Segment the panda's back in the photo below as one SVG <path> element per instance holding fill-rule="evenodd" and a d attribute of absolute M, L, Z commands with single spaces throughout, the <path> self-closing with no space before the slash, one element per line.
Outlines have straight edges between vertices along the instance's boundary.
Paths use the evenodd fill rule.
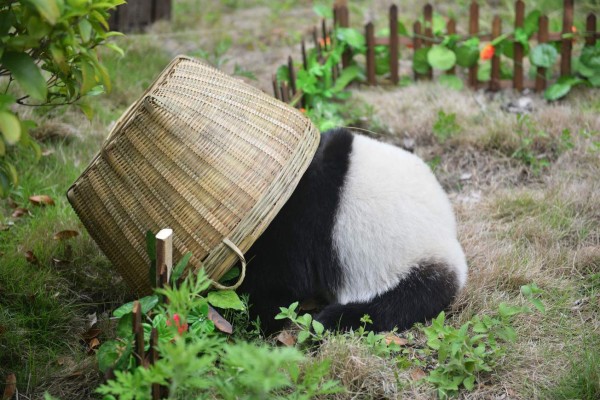
<path fill-rule="evenodd" d="M 450 202 L 428 166 L 418 157 L 399 148 L 379 142 L 361 135 L 353 135 L 348 166 L 335 215 L 332 235 L 334 249 L 344 272 L 342 281 L 336 294 L 337 299 L 341 304 L 357 301 L 366 301 L 394 286 L 422 263 L 436 263 L 455 271 L 461 287 L 466 278 L 466 263 L 462 249 L 456 238 L 456 223 Z"/>

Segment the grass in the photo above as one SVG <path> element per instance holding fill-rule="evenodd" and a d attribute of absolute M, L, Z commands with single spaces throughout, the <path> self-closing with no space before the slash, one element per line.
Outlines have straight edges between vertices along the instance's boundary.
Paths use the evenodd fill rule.
<path fill-rule="evenodd" d="M 499 107 L 515 95 L 507 91 L 491 99 L 469 91 L 456 92 L 431 83 L 419 83 L 398 89 L 362 88 L 355 91 L 356 102 L 370 105 L 360 127 L 377 131 L 380 139 L 398 144 L 407 138 L 415 140 L 416 153 L 427 160 L 438 160 L 435 173 L 450 193 L 459 219 L 459 232 L 470 266 L 468 285 L 447 315 L 450 325 L 458 327 L 475 316 L 491 315 L 502 301 L 517 307 L 525 303 L 518 288 L 534 281 L 542 290 L 546 313 L 529 313 L 516 317 L 517 342 L 511 344 L 493 372 L 480 377 L 474 392 L 461 394 L 466 398 L 491 398 L 504 395 L 523 398 L 599 398 L 600 254 L 600 146 L 597 91 L 576 91 L 564 102 L 548 105 L 534 97 L 534 112 L 525 124 Z M 270 76 L 290 53 L 289 39 L 273 40 L 273 29 L 283 23 L 299 29 L 314 23 L 308 1 L 266 10 L 267 15 L 281 15 L 266 22 L 251 17 L 265 13 L 266 2 L 202 3 L 208 7 L 202 14 L 193 1 L 176 2 L 173 26 L 157 25 L 149 35 L 131 35 L 118 41 L 127 53 L 123 59 L 112 53 L 102 54 L 113 81 L 113 93 L 89 100 L 96 113 L 91 123 L 72 108 L 28 111 L 49 136 L 63 124 L 67 133 L 42 143 L 43 149 L 52 152 L 35 165 L 31 159 L 15 160 L 22 172 L 19 187 L 10 198 L 20 206 L 28 208 L 32 215 L 14 219 L 9 201 L 0 202 L 0 381 L 14 371 L 21 394 L 36 399 L 46 390 L 63 398 L 90 398 L 100 379 L 87 342 L 80 337 L 87 329 L 88 315 L 95 313 L 101 323 L 107 319 L 109 311 L 129 297 L 125 288 L 81 225 L 65 198 L 65 192 L 98 150 L 113 121 L 133 102 L 174 55 L 203 49 L 210 52 L 223 37 L 230 35 L 234 43 L 226 55 L 233 60 L 224 67 L 231 69 L 236 61 L 259 78 L 254 84 L 270 92 Z M 417 366 L 414 358 L 398 355 L 381 355 L 353 337 L 337 335 L 326 340 L 311 356 L 315 360 L 332 359 L 332 376 L 338 378 L 348 391 L 335 398 L 432 398 L 436 388 L 410 377 Z M 239 41 L 241 34 L 229 30 L 227 24 L 241 14 L 245 19 L 241 32 L 266 36 L 252 47 Z M 55 200 L 55 206 L 36 207 L 27 202 L 30 195 L 47 194 Z M 406 348 L 410 351 L 424 345 L 423 334 L 416 328 L 402 334 L 415 340 Z M 66 229 L 76 230 L 81 234 L 67 242 L 53 240 L 54 233 Z M 386 8 L 388 4 L 357 2 L 352 13 Z M 435 137 L 439 111 L 452 118 L 437 128 L 445 143 Z M 513 156 L 526 137 L 533 140 L 524 145 L 525 157 Z M 534 160 L 542 154 L 549 162 L 535 171 Z M 34 265 L 25 258 L 25 251 L 32 251 L 39 261 Z M 571 132 L 569 147 L 562 137 L 565 128 Z M 411 6 L 403 15 L 412 16 L 419 10 Z M 101 342 L 111 334 L 108 329 L 99 336 Z M 287 12 L 299 18 L 291 24 Z"/>

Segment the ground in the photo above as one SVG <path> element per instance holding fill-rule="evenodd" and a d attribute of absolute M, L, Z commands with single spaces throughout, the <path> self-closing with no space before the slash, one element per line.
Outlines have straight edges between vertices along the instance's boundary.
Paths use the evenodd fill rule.
<path fill-rule="evenodd" d="M 534 311 L 517 316 L 514 323 L 518 338 L 472 392 L 461 391 L 462 398 L 528 399 L 533 398 L 598 398 L 600 391 L 600 98 L 598 90 L 576 90 L 564 100 L 550 105 L 536 94 L 525 94 L 532 99 L 531 113 L 521 116 L 505 111 L 507 104 L 524 96 L 508 90 L 497 94 L 469 90 L 455 91 L 429 81 L 399 87 L 352 86 L 353 100 L 367 110 L 358 119 L 360 126 L 381 140 L 412 149 L 429 163 L 451 198 L 457 214 L 460 239 L 469 263 L 469 283 L 448 312 L 451 324 L 458 326 L 476 315 L 492 315 L 502 301 L 517 306 L 525 303 L 520 286 L 535 283 L 541 290 L 546 313 Z M 113 93 L 92 100 L 95 117 L 89 122 L 74 108 L 23 111 L 38 121 L 44 155 L 38 165 L 24 159 L 20 185 L 10 198 L 0 204 L 0 378 L 14 371 L 22 398 L 40 398 L 45 390 L 64 399 L 94 398 L 93 391 L 101 380 L 89 342 L 81 338 L 94 318 L 105 321 L 109 311 L 131 297 L 66 202 L 65 192 L 95 154 L 114 121 L 177 53 L 204 56 L 231 74 L 236 64 L 257 78 L 244 80 L 270 93 L 272 75 L 290 54 L 299 57 L 299 39 L 308 37 L 317 20 L 310 1 L 256 2 L 176 2 L 173 23 L 159 22 L 146 34 L 131 34 L 117 42 L 127 51 L 124 59 L 108 53 L 103 56 L 114 83 Z M 312 357 L 334 359 L 331 375 L 341 381 L 348 391 L 338 398 L 435 398 L 433 386 L 414 381 L 411 368 L 403 368 L 397 358 L 377 356 L 362 344 L 331 338 Z M 388 3 L 360 1 L 352 4 L 353 23 L 383 18 Z M 46 207 L 35 207 L 26 200 L 33 194 L 49 194 L 57 204 Z M 492 1 L 482 7 L 482 14 L 506 13 L 509 6 Z M 53 240 L 54 233 L 67 229 L 76 230 L 80 235 L 68 241 Z M 417 6 L 400 4 L 400 16 L 416 16 Z M 422 332 L 414 329 L 400 334 L 422 342 Z M 440 9 L 464 17 L 464 10 L 441 4 Z M 25 216 L 15 218 L 13 205 L 29 208 Z M 538 8 L 557 7 L 554 1 L 538 1 Z M 30 250 L 38 260 L 24 256 Z"/>

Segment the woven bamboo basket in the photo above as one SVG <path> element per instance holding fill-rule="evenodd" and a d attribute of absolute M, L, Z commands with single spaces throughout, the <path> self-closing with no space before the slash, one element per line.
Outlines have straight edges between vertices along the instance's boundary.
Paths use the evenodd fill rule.
<path fill-rule="evenodd" d="M 149 230 L 155 233 L 162 228 L 171 228 L 175 232 L 173 243 L 175 261 L 187 252 L 193 252 L 188 269 L 204 268 L 210 278 L 217 281 L 239 260 L 266 228 L 289 198 L 315 154 L 321 134 L 305 116 L 295 109 L 234 78 L 191 58 L 180 56 L 172 61 L 151 86 L 119 119 L 97 155 L 68 191 L 68 199 L 89 233 L 132 289 L 141 295 L 150 292 L 149 259 L 146 253 L 145 234 Z"/>

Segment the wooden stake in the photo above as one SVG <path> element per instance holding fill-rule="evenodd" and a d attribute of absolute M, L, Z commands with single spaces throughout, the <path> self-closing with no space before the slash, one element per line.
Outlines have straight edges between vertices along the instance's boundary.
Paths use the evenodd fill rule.
<path fill-rule="evenodd" d="M 514 52 L 513 59 L 514 63 L 513 84 L 514 89 L 518 91 L 523 91 L 523 59 L 524 49 L 522 44 L 514 41 Z M 525 8 L 525 3 L 521 0 L 517 0 L 515 4 L 515 29 L 523 27 L 524 22 Z"/>
<path fill-rule="evenodd" d="M 596 37 L 596 18 L 595 14 L 591 13 L 587 16 L 586 21 L 586 32 L 585 45 L 588 46 L 594 46 L 596 42 L 597 38 Z"/>
<path fill-rule="evenodd" d="M 399 67 L 398 63 L 399 55 L 399 47 L 398 24 L 398 11 L 396 5 L 391 5 L 389 14 L 390 42 L 390 76 L 391 80 L 394 85 L 398 84 L 399 80 Z"/>
<path fill-rule="evenodd" d="M 144 365 L 145 358 L 144 351 L 145 344 L 144 341 L 144 333 L 142 323 L 142 310 L 139 301 L 135 301 L 133 307 L 133 321 L 132 328 L 134 336 L 134 345 L 136 365 Z"/>
<path fill-rule="evenodd" d="M 562 38 L 561 49 L 561 66 L 560 71 L 561 77 L 571 75 L 571 62 L 572 42 L 572 38 Z M 573 12 L 574 0 L 564 0 L 564 9 L 563 20 L 562 35 L 572 33 L 571 29 L 573 25 Z"/>
<path fill-rule="evenodd" d="M 425 5 L 423 10 L 424 14 L 425 27 L 424 32 L 426 38 L 425 41 L 425 47 L 431 47 L 433 42 L 433 24 L 432 20 L 433 8 L 429 3 Z M 434 69 L 430 68 L 427 74 L 428 79 L 432 79 L 433 75 L 433 70 Z"/>
<path fill-rule="evenodd" d="M 288 58 L 288 69 L 290 82 L 290 86 L 292 95 L 296 95 L 296 80 L 292 57 L 290 55 Z"/>
<path fill-rule="evenodd" d="M 478 35 L 479 25 L 479 10 L 478 3 L 474 0 L 473 0 L 470 6 L 469 15 L 469 33 L 472 37 Z M 478 78 L 477 80 L 478 68 L 476 63 L 473 67 L 469 67 L 468 74 L 468 78 L 469 86 L 477 90 L 478 84 Z"/>
<path fill-rule="evenodd" d="M 166 228 L 158 232 L 155 237 L 156 239 L 156 271 L 160 274 L 160 278 L 157 277 L 157 287 L 162 287 L 169 283 L 173 265 L 173 233 L 172 229 Z"/>
<path fill-rule="evenodd" d="M 306 72 L 308 69 L 307 62 L 307 58 L 305 44 L 304 38 L 301 43 L 302 60 L 304 69 Z"/>
<path fill-rule="evenodd" d="M 365 30 L 366 32 L 366 36 L 367 52 L 366 56 L 367 76 L 367 83 L 370 85 L 376 85 L 375 70 L 375 46 L 374 27 L 372 22 L 369 22 L 366 26 Z"/>
<path fill-rule="evenodd" d="M 489 89 L 492 91 L 498 91 L 500 88 L 500 54 L 495 53 L 491 61 L 491 78 L 489 84 Z M 493 40 L 502 34 L 501 20 L 499 16 L 494 16 L 492 26 L 492 40 Z"/>
<path fill-rule="evenodd" d="M 547 16 L 541 15 L 539 19 L 539 24 L 538 43 L 542 44 L 548 42 L 548 31 L 549 21 Z M 546 68 L 538 67 L 536 73 L 535 92 L 542 92 L 546 87 Z"/>
<path fill-rule="evenodd" d="M 273 74 L 272 79 L 272 83 L 273 87 L 274 97 L 279 100 L 280 98 L 279 91 L 277 85 L 277 78 L 275 74 Z"/>

